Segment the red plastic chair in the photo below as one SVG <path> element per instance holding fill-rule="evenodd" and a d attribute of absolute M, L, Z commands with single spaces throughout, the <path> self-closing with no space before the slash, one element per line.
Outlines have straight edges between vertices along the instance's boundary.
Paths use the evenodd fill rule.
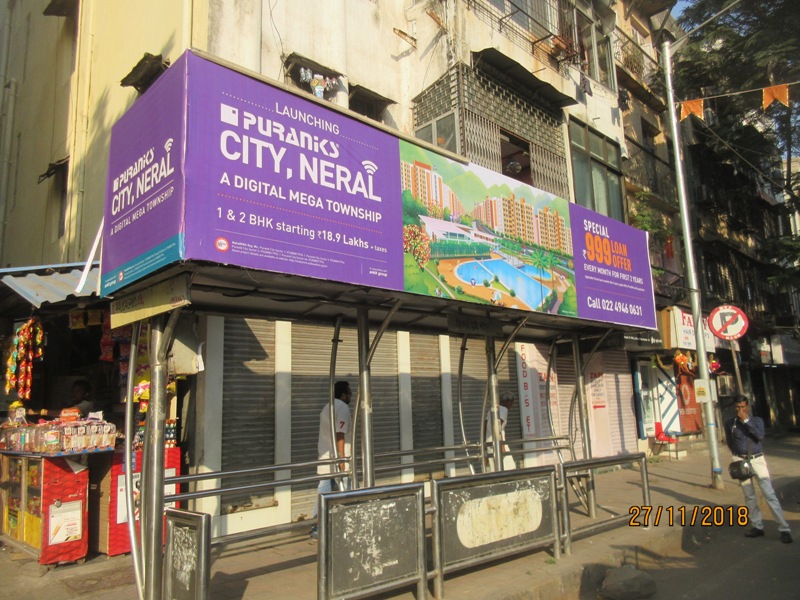
<path fill-rule="evenodd" d="M 655 422 L 654 449 L 654 454 L 658 455 L 665 445 L 669 448 L 669 444 L 677 444 L 678 440 L 675 438 L 668 435 L 663 431 L 663 427 L 661 422 Z"/>
<path fill-rule="evenodd" d="M 655 439 L 662 443 L 677 443 L 677 438 L 672 437 L 668 435 L 663 431 L 663 427 L 661 422 L 655 422 Z"/>

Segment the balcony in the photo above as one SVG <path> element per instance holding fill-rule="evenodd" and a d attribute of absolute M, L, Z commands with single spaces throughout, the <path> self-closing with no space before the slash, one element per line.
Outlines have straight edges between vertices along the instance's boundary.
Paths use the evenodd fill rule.
<path fill-rule="evenodd" d="M 637 43 L 620 29 L 616 28 L 612 34 L 615 61 L 617 66 L 617 74 L 620 85 L 631 91 L 633 95 L 639 98 L 656 111 L 663 111 L 666 107 L 666 93 L 663 73 L 657 61 L 643 50 Z"/>
<path fill-rule="evenodd" d="M 550 57 L 558 63 L 577 61 L 578 49 L 575 41 L 574 0 L 468 0 L 467 7 L 480 19 L 495 29 L 525 51 L 543 61 Z"/>
<path fill-rule="evenodd" d="M 685 300 L 688 296 L 688 290 L 684 276 L 670 271 L 662 271 L 653 277 L 654 291 L 656 295 L 669 300 L 669 303 L 676 303 Z"/>
<path fill-rule="evenodd" d="M 629 156 L 623 165 L 623 172 L 633 192 L 645 192 L 656 195 L 664 206 L 676 210 L 678 208 L 676 187 L 673 170 L 668 164 L 629 138 L 625 138 L 629 149 Z"/>

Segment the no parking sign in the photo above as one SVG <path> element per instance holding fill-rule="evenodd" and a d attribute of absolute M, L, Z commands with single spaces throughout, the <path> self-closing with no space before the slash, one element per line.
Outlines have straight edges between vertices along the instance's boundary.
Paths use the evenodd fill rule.
<path fill-rule="evenodd" d="M 732 305 L 721 305 L 711 311 L 708 320 L 709 327 L 713 334 L 722 339 L 727 340 L 736 340 L 741 338 L 746 332 L 748 328 L 749 322 L 747 317 L 743 311 L 737 307 Z"/>

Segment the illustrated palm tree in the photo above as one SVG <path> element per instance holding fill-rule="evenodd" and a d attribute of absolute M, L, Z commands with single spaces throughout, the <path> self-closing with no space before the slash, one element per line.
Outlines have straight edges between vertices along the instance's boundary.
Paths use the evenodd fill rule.
<path fill-rule="evenodd" d="M 545 255 L 543 263 L 543 268 L 549 272 L 552 277 L 553 273 L 552 269 L 558 264 L 558 261 L 554 254 L 547 252 Z"/>
<path fill-rule="evenodd" d="M 549 272 L 551 276 L 551 281 L 555 275 L 552 269 L 558 264 L 558 260 L 554 254 L 547 252 L 543 263 L 543 268 Z"/>
<path fill-rule="evenodd" d="M 544 271 L 548 262 L 553 257 L 548 253 L 541 249 L 537 249 L 531 254 L 532 265 L 541 271 Z M 539 283 L 540 291 L 540 295 L 543 296 L 543 285 L 541 277 L 535 278 Z"/>

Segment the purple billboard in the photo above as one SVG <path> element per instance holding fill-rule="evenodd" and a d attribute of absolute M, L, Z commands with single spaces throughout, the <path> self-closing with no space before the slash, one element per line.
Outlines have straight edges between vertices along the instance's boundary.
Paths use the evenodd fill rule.
<path fill-rule="evenodd" d="M 158 269 L 183 258 L 184 173 L 185 145 L 184 113 L 186 104 L 184 76 L 187 56 L 183 55 L 145 96 L 137 101 L 112 128 L 104 219 L 102 266 L 102 293 L 106 294 L 137 280 Z"/>
<path fill-rule="evenodd" d="M 646 233 L 572 203 L 570 209 L 574 256 L 575 285 L 578 292 L 578 316 L 587 319 L 648 327 L 655 329 L 656 313 L 647 239 Z"/>
<path fill-rule="evenodd" d="M 400 231 L 392 226 L 400 217 L 398 197 L 399 165 L 397 138 L 323 106 L 189 54 L 188 90 L 191 99 L 188 123 L 187 197 L 191 199 L 186 215 L 186 257 L 324 279 L 402 290 L 402 272 L 394 267 L 401 259 Z"/>
<path fill-rule="evenodd" d="M 102 288 L 107 295 L 175 261 L 198 260 L 497 306 L 652 328 L 656 322 L 646 234 L 516 180 L 474 165 L 457 162 L 328 107 L 324 102 L 296 95 L 187 51 L 112 129 L 105 217 Z"/>

